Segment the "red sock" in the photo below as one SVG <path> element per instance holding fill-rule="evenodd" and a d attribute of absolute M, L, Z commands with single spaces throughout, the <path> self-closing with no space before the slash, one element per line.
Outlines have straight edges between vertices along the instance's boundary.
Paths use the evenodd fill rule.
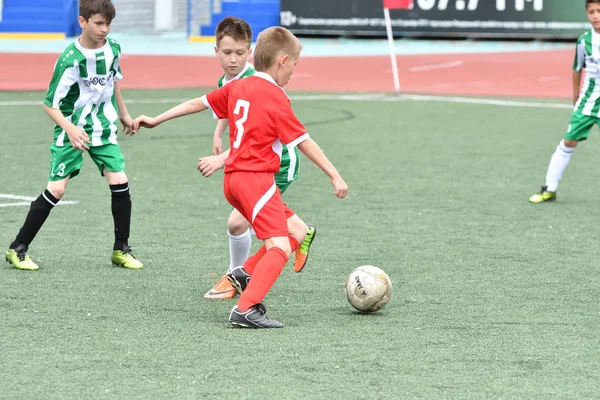
<path fill-rule="evenodd" d="M 244 270 L 251 276 L 257 264 L 260 260 L 266 253 L 266 249 L 264 244 L 256 253 L 248 258 L 244 264 Z M 289 240 L 292 253 L 297 249 L 299 245 L 297 240 L 293 236 L 289 236 Z"/>
<path fill-rule="evenodd" d="M 238 307 L 242 312 L 246 311 L 252 306 L 258 303 L 262 302 L 267 293 L 276 281 L 288 259 L 286 253 L 280 248 L 274 247 L 269 249 L 255 267 L 254 272 L 246 289 L 241 295 L 238 302 Z"/>
<path fill-rule="evenodd" d="M 250 275 L 252 275 L 254 271 L 256 266 L 258 263 L 266 253 L 266 249 L 264 245 L 256 252 L 256 253 L 248 258 L 244 264 L 244 270 Z"/>
<path fill-rule="evenodd" d="M 298 249 L 299 245 L 298 241 L 292 236 L 289 236 L 289 240 L 291 248 L 292 253 Z"/>

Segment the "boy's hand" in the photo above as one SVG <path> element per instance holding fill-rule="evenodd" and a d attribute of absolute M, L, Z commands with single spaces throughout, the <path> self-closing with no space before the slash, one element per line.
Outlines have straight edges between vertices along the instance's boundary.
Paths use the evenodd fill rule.
<path fill-rule="evenodd" d="M 77 150 L 86 151 L 90 149 L 86 144 L 91 144 L 88 134 L 82 129 L 78 127 L 73 125 L 66 130 L 66 133 L 73 147 Z"/>
<path fill-rule="evenodd" d="M 221 137 L 216 135 L 213 137 L 213 155 L 218 155 L 222 153 L 223 151 L 223 141 Z"/>
<path fill-rule="evenodd" d="M 218 170 L 224 167 L 225 161 L 222 156 L 216 155 L 200 158 L 199 157 L 198 169 L 204 177 L 208 177 Z"/>
<path fill-rule="evenodd" d="M 334 187 L 334 194 L 339 198 L 345 198 L 348 192 L 348 187 L 344 180 L 339 175 L 331 179 L 331 181 Z"/>
<path fill-rule="evenodd" d="M 123 130 L 126 136 L 127 135 L 131 135 L 131 136 L 135 134 L 135 132 L 133 129 L 133 125 L 134 121 L 128 113 L 124 115 L 120 115 L 119 118 L 123 126 Z"/>
<path fill-rule="evenodd" d="M 155 120 L 155 118 L 149 117 L 144 115 L 140 115 L 142 116 L 139 116 L 133 121 L 132 128 L 133 133 L 136 133 L 139 129 L 140 127 L 149 128 L 149 129 L 153 128 L 158 125 Z"/>

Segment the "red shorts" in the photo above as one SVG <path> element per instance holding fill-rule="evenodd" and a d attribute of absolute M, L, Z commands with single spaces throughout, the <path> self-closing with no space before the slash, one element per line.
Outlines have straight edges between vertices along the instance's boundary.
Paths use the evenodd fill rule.
<path fill-rule="evenodd" d="M 224 181 L 224 194 L 229 203 L 241 213 L 250 223 L 255 232 L 258 239 L 263 240 L 275 237 L 288 236 L 287 219 L 295 214 L 282 200 L 280 192 L 275 183 L 273 173 L 267 172 L 246 172 L 238 171 L 225 174 Z"/>

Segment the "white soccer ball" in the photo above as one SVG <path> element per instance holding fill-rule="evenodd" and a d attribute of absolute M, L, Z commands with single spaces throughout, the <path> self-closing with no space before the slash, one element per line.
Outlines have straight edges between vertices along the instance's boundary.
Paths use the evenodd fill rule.
<path fill-rule="evenodd" d="M 380 310 L 384 305 L 388 303 L 391 297 L 392 283 L 387 274 L 380 268 L 368 265 L 358 267 L 351 272 L 345 284 L 345 294 L 350 304 L 356 309 L 362 312 L 374 312 Z"/>

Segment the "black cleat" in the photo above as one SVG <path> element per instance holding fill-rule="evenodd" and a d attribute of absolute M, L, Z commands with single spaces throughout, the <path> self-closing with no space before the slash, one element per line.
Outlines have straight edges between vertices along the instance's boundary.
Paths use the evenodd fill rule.
<path fill-rule="evenodd" d="M 231 272 L 227 274 L 228 279 L 234 287 L 240 296 L 246 288 L 252 275 L 247 274 L 242 265 L 238 267 L 234 268 Z"/>
<path fill-rule="evenodd" d="M 280 322 L 270 319 L 266 315 L 266 309 L 263 303 L 258 303 L 245 312 L 240 311 L 237 305 L 232 309 L 228 320 L 234 325 L 247 328 L 281 328 L 284 326 Z"/>

